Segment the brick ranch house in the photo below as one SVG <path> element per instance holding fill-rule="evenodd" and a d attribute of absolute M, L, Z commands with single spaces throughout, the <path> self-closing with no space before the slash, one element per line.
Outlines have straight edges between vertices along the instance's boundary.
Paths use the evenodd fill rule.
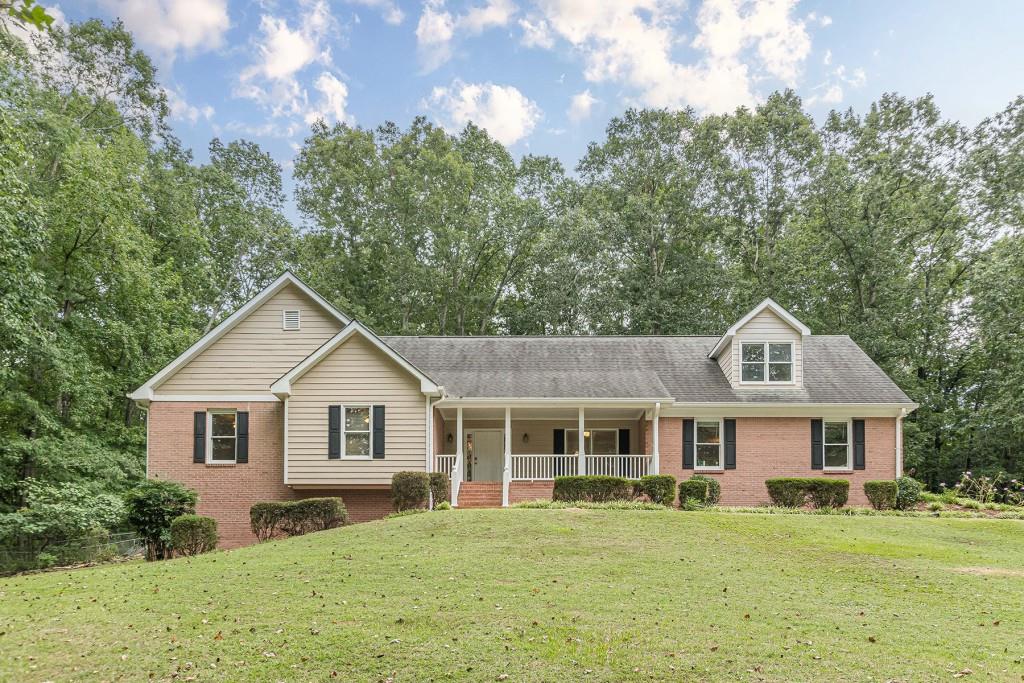
<path fill-rule="evenodd" d="M 453 506 L 496 506 L 551 496 L 554 476 L 581 473 L 629 476 L 666 473 L 681 479 L 700 472 L 721 480 L 723 505 L 758 505 L 768 501 L 764 480 L 776 476 L 834 476 L 851 480 L 850 503 L 866 504 L 861 482 L 901 475 L 903 416 L 917 407 L 848 336 L 818 336 L 776 303 L 766 299 L 720 336 L 498 337 L 379 336 L 335 308 L 291 273 L 286 272 L 129 396 L 147 410 L 147 477 L 178 481 L 199 491 L 199 512 L 217 518 L 225 547 L 252 543 L 247 511 L 254 502 L 328 495 L 342 496 L 354 522 L 379 518 L 391 510 L 389 487 L 393 473 L 405 470 L 442 471 L 451 475 Z"/>

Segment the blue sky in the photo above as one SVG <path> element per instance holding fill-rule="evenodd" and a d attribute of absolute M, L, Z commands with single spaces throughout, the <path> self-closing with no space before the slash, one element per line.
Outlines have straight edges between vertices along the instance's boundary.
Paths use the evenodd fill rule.
<path fill-rule="evenodd" d="M 202 162 L 211 137 L 254 139 L 288 169 L 311 121 L 320 118 L 371 127 L 390 119 L 404 125 L 421 113 L 454 131 L 472 119 L 517 153 L 556 155 L 571 170 L 591 141 L 600 140 L 607 120 L 630 106 L 691 106 L 702 112 L 719 112 L 757 103 L 774 90 L 793 86 L 819 120 L 831 108 L 863 110 L 885 91 L 917 96 L 931 91 L 945 114 L 972 126 L 1022 93 L 1024 2 L 962 2 L 931 0 L 840 2 L 780 0 L 474 0 L 470 1 L 329 0 L 88 0 L 58 9 L 67 19 L 120 17 L 154 59 L 173 104 L 173 129 Z"/>

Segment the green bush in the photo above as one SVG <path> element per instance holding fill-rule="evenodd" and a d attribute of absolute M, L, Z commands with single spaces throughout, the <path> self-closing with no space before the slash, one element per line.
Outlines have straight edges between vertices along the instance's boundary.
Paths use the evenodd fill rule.
<path fill-rule="evenodd" d="M 426 507 L 430 492 L 430 478 L 426 472 L 414 471 L 402 471 L 394 474 L 392 478 L 391 491 L 393 503 L 396 510 L 401 511 L 413 508 Z"/>
<path fill-rule="evenodd" d="M 818 478 L 772 478 L 765 481 L 768 492 L 773 504 L 782 507 L 801 507 L 809 503 L 816 508 L 839 508 L 847 503 L 849 491 L 849 481 L 844 479 Z"/>
<path fill-rule="evenodd" d="M 556 477 L 554 481 L 553 499 L 560 501 L 584 501 L 591 502 L 628 501 L 633 499 L 634 486 L 632 482 L 626 478 L 596 475 L 574 476 Z"/>
<path fill-rule="evenodd" d="M 921 496 L 922 490 L 922 484 L 912 477 L 907 476 L 903 476 L 896 479 L 897 489 L 895 505 L 896 509 L 905 510 L 914 508 L 917 504 Z"/>
<path fill-rule="evenodd" d="M 575 508 L 599 510 L 644 511 L 666 511 L 666 506 L 646 501 L 635 500 L 627 501 L 611 501 L 601 502 L 533 500 L 516 503 L 511 507 L 526 509 L 560 509 Z"/>
<path fill-rule="evenodd" d="M 896 481 L 880 480 L 876 481 L 868 481 L 864 483 L 864 490 L 867 497 L 873 508 L 877 510 L 882 510 L 895 508 L 897 496 L 898 486 Z"/>
<path fill-rule="evenodd" d="M 218 541 L 217 524 L 214 518 L 192 514 L 185 514 L 174 519 L 170 526 L 170 540 L 171 548 L 177 553 L 187 556 L 192 556 L 211 551 L 215 549 Z"/>
<path fill-rule="evenodd" d="M 450 479 L 449 475 L 441 472 L 433 472 L 429 474 L 429 487 L 435 509 L 441 502 L 450 502 Z"/>
<path fill-rule="evenodd" d="M 685 510 L 692 509 L 694 506 L 699 507 L 703 507 L 708 499 L 710 486 L 707 478 L 701 478 L 691 477 L 690 479 L 680 482 L 678 488 L 680 507 Z"/>
<path fill-rule="evenodd" d="M 297 501 L 278 501 L 257 503 L 250 508 L 250 521 L 252 530 L 260 542 L 268 540 L 278 533 L 287 536 L 296 536 L 338 527 L 348 523 L 347 510 L 342 499 L 338 497 L 305 498 Z"/>
<path fill-rule="evenodd" d="M 670 475 L 646 475 L 641 478 L 635 487 L 635 496 L 645 495 L 651 502 L 662 505 L 670 505 L 674 501 L 676 488 L 676 481 L 674 477 Z"/>
<path fill-rule="evenodd" d="M 281 524 L 287 513 L 287 502 L 262 502 L 254 504 L 250 509 L 250 522 L 252 531 L 260 542 L 268 541 L 279 529 Z"/>
<path fill-rule="evenodd" d="M 441 502 L 435 505 L 434 510 L 437 511 L 451 510 L 452 507 L 449 501 L 443 500 Z"/>
<path fill-rule="evenodd" d="M 703 505 L 710 506 L 717 505 L 720 499 L 721 493 L 721 486 L 719 480 L 715 478 L 699 474 L 695 474 L 690 479 L 702 480 L 708 482 L 708 492 Z"/>
<path fill-rule="evenodd" d="M 181 515 L 194 514 L 198 493 L 175 482 L 163 480 L 147 480 L 139 485 L 126 496 L 127 520 L 139 533 L 147 545 L 147 560 L 170 558 L 170 527 L 173 520 Z"/>

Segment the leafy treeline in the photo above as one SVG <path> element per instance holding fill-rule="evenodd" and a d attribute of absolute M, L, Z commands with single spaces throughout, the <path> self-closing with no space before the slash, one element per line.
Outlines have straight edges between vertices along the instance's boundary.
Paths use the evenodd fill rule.
<path fill-rule="evenodd" d="M 931 99 L 886 95 L 865 113 L 835 112 L 817 125 L 792 92 L 774 94 L 754 110 L 702 117 L 690 111 L 628 111 L 611 121 L 571 174 L 549 156 L 513 156 L 476 126 L 452 135 L 422 119 L 371 129 L 315 124 L 295 160 L 296 202 L 304 223 L 301 230 L 285 218 L 281 168 L 254 143 L 211 141 L 208 164 L 197 164 L 167 129 L 167 102 L 149 61 L 122 26 L 91 21 L 36 37 L 32 47 L 1 33 L 0 101 L 0 503 L 8 509 L 24 504 L 28 477 L 60 491 L 66 482 L 114 493 L 143 476 L 145 418 L 124 396 L 288 266 L 336 304 L 384 334 L 717 334 L 765 296 L 771 296 L 821 334 L 849 333 L 922 407 L 907 421 L 906 462 L 933 486 L 967 469 L 1024 473 L 1024 200 L 1024 98 L 972 129 L 944 119 Z"/>

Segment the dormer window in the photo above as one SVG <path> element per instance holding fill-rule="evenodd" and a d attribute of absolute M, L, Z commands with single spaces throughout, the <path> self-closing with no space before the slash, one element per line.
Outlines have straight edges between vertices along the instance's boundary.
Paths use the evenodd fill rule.
<path fill-rule="evenodd" d="M 777 383 L 784 384 L 793 382 L 793 342 L 741 342 L 741 384 L 768 384 Z"/>
<path fill-rule="evenodd" d="M 300 310 L 283 310 L 283 316 L 282 329 L 286 331 L 295 330 L 300 330 Z"/>

